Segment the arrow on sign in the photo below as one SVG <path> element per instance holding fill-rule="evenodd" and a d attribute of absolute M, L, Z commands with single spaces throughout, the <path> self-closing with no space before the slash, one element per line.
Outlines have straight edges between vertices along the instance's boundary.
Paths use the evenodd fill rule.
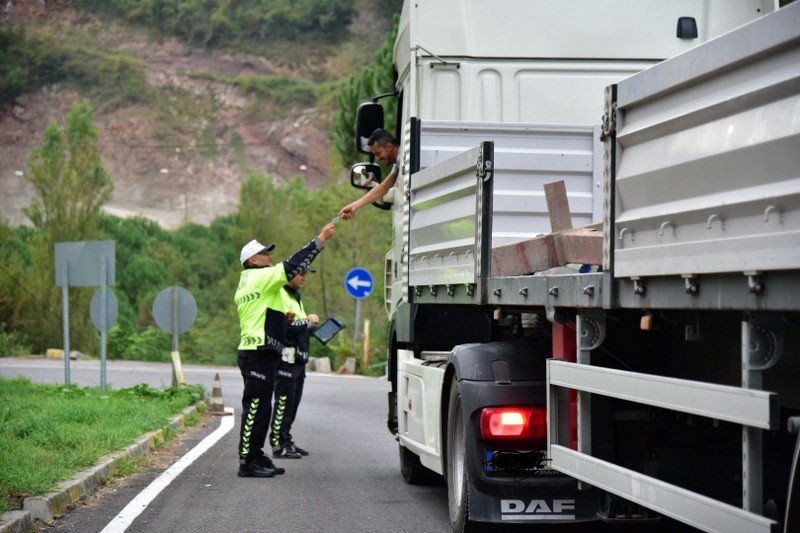
<path fill-rule="evenodd" d="M 372 275 L 365 269 L 356 267 L 350 270 L 345 277 L 345 288 L 350 296 L 358 300 L 365 298 L 370 294 L 374 285 Z"/>
<path fill-rule="evenodd" d="M 354 290 L 358 290 L 361 287 L 367 288 L 372 286 L 372 280 L 362 280 L 357 276 L 347 280 L 348 285 L 350 285 Z"/>

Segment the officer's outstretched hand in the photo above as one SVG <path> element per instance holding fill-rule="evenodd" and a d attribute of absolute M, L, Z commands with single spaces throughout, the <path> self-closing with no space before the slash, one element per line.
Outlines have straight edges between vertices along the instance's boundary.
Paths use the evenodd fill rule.
<path fill-rule="evenodd" d="M 331 238 L 335 233 L 336 228 L 334 223 L 330 222 L 323 227 L 318 237 L 322 241 L 324 242 Z"/>
<path fill-rule="evenodd" d="M 309 321 L 312 325 L 315 325 L 319 323 L 319 316 L 315 314 L 309 314 L 307 317 Z"/>

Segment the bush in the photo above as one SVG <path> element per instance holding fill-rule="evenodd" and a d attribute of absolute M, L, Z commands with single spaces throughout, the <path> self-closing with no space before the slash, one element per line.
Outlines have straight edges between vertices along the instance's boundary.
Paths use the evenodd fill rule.
<path fill-rule="evenodd" d="M 13 331 L 0 331 L 0 357 L 8 357 L 31 354 L 32 350 L 30 345 L 26 343 L 23 337 L 20 333 Z"/>
<path fill-rule="evenodd" d="M 141 61 L 131 55 L 119 53 L 110 53 L 97 43 L 90 42 L 65 46 L 46 32 L 31 32 L 20 25 L 0 29 L 0 104 L 8 102 L 23 94 L 31 92 L 45 85 L 64 81 L 75 85 L 83 92 L 90 92 L 111 105 L 115 105 L 142 101 L 149 89 Z"/>
<path fill-rule="evenodd" d="M 169 362 L 172 343 L 170 334 L 154 327 L 149 327 L 140 333 L 134 333 L 128 336 L 121 355 L 121 359 L 150 361 L 161 362 Z"/>
<path fill-rule="evenodd" d="M 20 26 L 12 26 L 7 28 L 0 28 L 0 104 L 11 101 L 22 94 L 36 89 L 46 84 L 60 81 L 66 78 L 67 72 L 64 66 L 65 56 L 49 35 L 40 36 L 29 34 L 25 28 Z"/>
<path fill-rule="evenodd" d="M 229 47 L 236 44 L 274 41 L 280 39 L 303 37 L 324 41 L 335 41 L 347 32 L 343 31 L 352 21 L 354 13 L 354 0 L 255 0 L 248 2 L 232 2 L 225 0 L 81 0 L 75 3 L 79 9 L 91 12 L 103 12 L 111 16 L 146 27 L 163 37 L 170 35 L 177 36 L 192 45 Z"/>

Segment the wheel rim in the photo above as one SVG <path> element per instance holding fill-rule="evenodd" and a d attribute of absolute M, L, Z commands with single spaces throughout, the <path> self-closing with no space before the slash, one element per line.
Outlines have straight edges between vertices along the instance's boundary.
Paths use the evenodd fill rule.
<path fill-rule="evenodd" d="M 460 395 L 456 401 L 454 419 L 452 450 L 451 455 L 452 459 L 450 473 L 451 471 L 451 486 L 453 490 L 453 502 L 456 508 L 461 508 L 464 483 L 464 465 L 465 461 L 464 430 L 461 412 Z"/>

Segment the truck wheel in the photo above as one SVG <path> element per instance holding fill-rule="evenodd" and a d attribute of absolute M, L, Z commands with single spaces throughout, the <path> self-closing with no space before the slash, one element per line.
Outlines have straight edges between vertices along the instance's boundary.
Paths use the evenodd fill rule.
<path fill-rule="evenodd" d="M 790 473 L 784 522 L 784 532 L 788 533 L 793 531 L 797 531 L 800 526 L 800 417 L 791 417 L 789 420 L 789 431 L 798 433 Z"/>
<path fill-rule="evenodd" d="M 457 380 L 453 377 L 448 405 L 448 423 L 446 447 L 446 476 L 448 492 L 448 501 L 451 529 L 452 533 L 465 533 L 475 531 L 475 524 L 469 521 L 469 477 L 466 462 L 466 452 L 465 431 L 462 413 L 461 398 Z"/>

